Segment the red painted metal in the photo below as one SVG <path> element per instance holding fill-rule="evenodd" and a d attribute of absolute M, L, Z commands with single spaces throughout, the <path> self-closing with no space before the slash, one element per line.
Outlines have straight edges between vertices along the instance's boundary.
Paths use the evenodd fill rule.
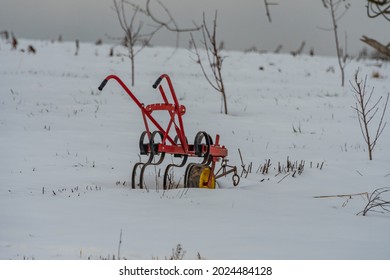
<path fill-rule="evenodd" d="M 108 81 L 112 79 L 116 80 L 134 102 L 141 109 L 141 111 L 146 131 L 150 141 L 151 132 L 150 127 L 150 123 L 154 125 L 158 131 L 162 133 L 163 137 L 162 142 L 158 144 L 157 153 L 166 153 L 176 155 L 185 155 L 193 157 L 196 156 L 194 145 L 188 144 L 183 124 L 182 117 L 186 112 L 186 107 L 179 104 L 179 103 L 170 78 L 167 74 L 162 74 L 157 80 L 153 87 L 158 89 L 162 97 L 163 103 L 158 103 L 145 105 L 139 101 L 131 91 L 117 75 L 110 75 L 106 77 L 99 89 L 102 89 Z M 209 147 L 205 146 L 201 148 L 205 151 L 209 148 L 209 153 L 212 159 L 211 167 L 214 172 L 215 164 L 221 158 L 225 158 L 228 154 L 227 148 L 219 145 L 219 135 L 216 134 L 215 143 Z M 152 115 L 156 111 L 167 111 L 170 117 L 167 127 L 164 129 Z M 168 98 L 163 86 L 160 84 L 164 80 L 166 81 L 171 96 Z M 170 135 L 173 126 L 175 133 Z M 150 145 L 147 146 L 147 152 L 150 152 Z M 174 138 L 177 136 L 178 141 L 175 144 Z M 169 101 L 171 98 L 172 102 Z"/>

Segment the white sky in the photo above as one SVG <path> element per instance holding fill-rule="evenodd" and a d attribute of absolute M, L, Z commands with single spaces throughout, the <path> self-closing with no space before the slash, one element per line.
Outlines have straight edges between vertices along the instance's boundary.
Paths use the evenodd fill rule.
<path fill-rule="evenodd" d="M 331 55 L 335 54 L 333 37 L 333 33 L 320 29 L 330 27 L 331 22 L 329 11 L 324 8 L 321 0 L 274 0 L 279 6 L 271 6 L 272 23 L 268 23 L 263 0 L 161 0 L 171 13 L 181 27 L 191 27 L 193 21 L 201 23 L 203 11 L 209 19 L 213 18 L 215 10 L 218 9 L 218 37 L 225 42 L 226 49 L 243 50 L 256 46 L 256 49 L 274 51 L 279 44 L 283 45 L 282 51 L 287 52 L 297 49 L 302 41 L 306 41 L 305 53 L 313 47 L 316 54 Z M 57 39 L 61 33 L 64 40 L 96 41 L 99 37 L 108 42 L 106 34 L 114 37 L 123 36 L 110 0 L 0 0 L 0 30 L 6 30 L 13 31 L 17 37 L 32 39 Z M 347 34 L 348 53 L 355 54 L 365 46 L 359 39 L 363 34 L 387 44 L 390 40 L 390 23 L 383 18 L 369 19 L 366 15 L 365 0 L 351 0 L 352 6 L 346 15 L 339 21 L 340 37 L 343 45 Z M 161 32 L 152 41 L 152 45 L 175 45 L 175 35 L 168 32 Z M 187 48 L 189 39 L 188 35 L 181 35 L 180 44 Z M 136 3 L 143 3 L 145 0 L 135 0 Z"/>

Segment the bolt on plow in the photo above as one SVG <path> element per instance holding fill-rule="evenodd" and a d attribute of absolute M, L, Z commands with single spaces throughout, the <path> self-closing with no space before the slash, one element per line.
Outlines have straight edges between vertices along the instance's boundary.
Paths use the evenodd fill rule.
<path fill-rule="evenodd" d="M 173 188 L 171 174 L 174 168 L 185 168 L 184 177 L 184 188 L 205 188 L 214 189 L 216 186 L 216 180 L 231 173 L 234 186 L 238 185 L 240 178 L 238 175 L 236 166 L 228 165 L 227 155 L 229 150 L 224 146 L 220 145 L 220 137 L 218 133 L 214 139 L 204 131 L 200 131 L 196 133 L 193 144 L 189 143 L 185 133 L 182 117 L 186 112 L 186 107 L 179 104 L 170 77 L 166 74 L 162 74 L 153 85 L 153 89 L 158 89 L 162 98 L 162 102 L 146 105 L 140 102 L 131 91 L 117 75 L 110 75 L 105 78 L 98 88 L 101 92 L 109 80 L 113 79 L 120 85 L 139 108 L 141 111 L 145 129 L 140 135 L 139 144 L 140 154 L 147 157 L 145 161 L 138 162 L 134 165 L 131 176 L 131 185 L 133 189 L 146 187 L 144 175 L 148 166 L 157 166 L 163 163 L 166 154 L 170 154 L 175 158 L 180 158 L 178 163 L 171 163 L 166 166 L 163 177 L 163 188 L 168 189 Z M 168 119 L 165 130 L 152 114 L 158 111 L 162 111 L 167 113 Z M 198 162 L 187 163 L 189 158 L 197 158 Z M 217 162 L 221 162 L 220 168 L 216 171 Z M 166 94 L 168 88 L 170 95 Z M 161 84 L 165 81 L 165 87 Z"/>

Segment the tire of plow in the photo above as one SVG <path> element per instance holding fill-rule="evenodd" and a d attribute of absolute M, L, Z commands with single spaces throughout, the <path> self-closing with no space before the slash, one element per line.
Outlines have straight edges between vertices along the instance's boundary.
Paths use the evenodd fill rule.
<path fill-rule="evenodd" d="M 215 184 L 216 186 L 214 174 L 209 174 L 212 173 L 212 172 L 209 166 L 199 165 L 193 165 L 189 171 L 187 187 L 192 188 L 206 188 L 215 189 Z M 208 184 L 209 179 L 210 180 L 212 181 Z"/>

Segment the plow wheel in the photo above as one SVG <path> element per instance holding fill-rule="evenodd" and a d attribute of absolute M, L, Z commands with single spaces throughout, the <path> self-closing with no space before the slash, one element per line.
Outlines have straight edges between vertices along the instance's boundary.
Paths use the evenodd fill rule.
<path fill-rule="evenodd" d="M 185 187 L 192 188 L 206 188 L 215 189 L 215 177 L 210 167 L 206 165 L 202 165 L 194 164 L 189 168 L 187 176 L 187 183 Z"/>
<path fill-rule="evenodd" d="M 140 163 L 136 163 L 133 169 L 132 176 L 132 188 L 136 187 L 135 183 L 136 171 L 138 167 L 141 167 L 139 178 L 139 188 L 143 189 L 144 187 L 144 173 L 147 167 L 151 165 L 158 165 L 162 163 L 166 154 L 163 152 L 158 152 L 158 146 L 159 142 L 156 142 L 155 137 L 158 135 L 160 138 L 162 143 L 163 138 L 163 134 L 159 131 L 154 131 L 151 135 L 149 143 L 150 150 L 149 155 L 148 161 L 144 163 L 138 162 Z M 141 136 L 142 141 L 144 137 L 145 137 L 144 132 Z M 141 149 L 141 153 L 142 153 L 142 149 Z M 140 143 L 140 149 L 141 145 Z"/>

